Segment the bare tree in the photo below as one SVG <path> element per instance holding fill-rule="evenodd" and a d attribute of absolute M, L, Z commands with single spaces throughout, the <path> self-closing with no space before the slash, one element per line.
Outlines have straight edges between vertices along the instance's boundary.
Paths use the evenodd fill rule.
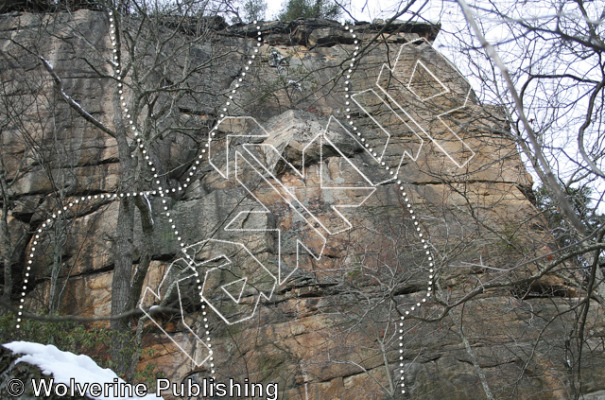
<path fill-rule="evenodd" d="M 600 191 L 582 211 L 574 206 L 573 191 L 602 184 L 603 139 L 601 133 L 603 65 L 601 60 L 603 11 L 581 2 L 556 4 L 547 22 L 527 17 L 517 3 L 491 4 L 489 9 L 460 4 L 480 45 L 470 36 L 460 34 L 460 54 L 468 56 L 468 66 L 486 86 L 476 92 L 454 78 L 455 68 L 446 62 L 430 64 L 437 56 L 419 35 L 434 39 L 434 28 L 396 21 L 414 7 L 424 8 L 425 3 L 403 2 L 394 17 L 355 33 L 364 39 L 360 46 L 344 34 L 311 35 L 295 20 L 290 33 L 270 32 L 275 45 L 265 53 L 267 69 L 253 74 L 246 93 L 233 100 L 229 94 L 247 69 L 238 69 L 246 36 L 256 36 L 256 29 L 231 30 L 232 45 L 215 46 L 216 31 L 224 25 L 220 12 L 235 12 L 228 2 L 195 1 L 160 3 L 133 0 L 106 4 L 108 12 L 94 17 L 101 31 L 96 42 L 78 17 L 91 11 L 38 16 L 40 30 L 33 35 L 4 38 L 21 54 L 17 61 L 44 74 L 62 103 L 85 126 L 117 146 L 111 162 L 118 166 L 119 183 L 110 191 L 118 205 L 114 238 L 111 327 L 122 335 L 111 344 L 114 361 L 131 377 L 138 360 L 138 350 L 124 354 L 133 339 L 137 350 L 143 335 L 144 319 L 135 320 L 131 314 L 142 294 L 144 281 L 153 259 L 168 260 L 186 240 L 198 238 L 191 232 L 158 244 L 157 236 L 171 235 L 161 211 L 170 209 L 191 183 L 197 157 L 213 125 L 223 117 L 222 100 L 234 102 L 238 115 L 263 114 L 266 120 L 291 108 L 318 125 L 330 114 L 362 125 L 367 142 L 377 147 L 383 137 L 377 121 L 406 139 L 399 149 L 413 147 L 415 122 L 426 130 L 426 158 L 408 157 L 402 167 L 403 182 L 384 184 L 350 233 L 333 240 L 330 257 L 309 263 L 266 304 L 276 308 L 266 319 L 281 322 L 287 317 L 319 316 L 330 322 L 314 331 L 316 341 L 307 346 L 316 359 L 312 362 L 303 361 L 294 324 L 281 341 L 271 339 L 261 316 L 242 329 L 220 325 L 212 332 L 231 338 L 235 351 L 216 362 L 231 367 L 242 377 L 291 381 L 302 374 L 304 384 L 313 382 L 311 371 L 341 367 L 351 382 L 365 382 L 386 398 L 399 398 L 402 373 L 428 398 L 447 395 L 441 385 L 430 386 L 432 353 L 438 336 L 464 364 L 460 373 L 475 377 L 467 397 L 507 398 L 521 395 L 534 375 L 552 373 L 555 381 L 565 375 L 572 396 L 581 398 L 587 351 L 596 357 L 603 350 L 591 342 L 597 304 L 603 305 L 603 276 L 600 263 L 605 229 L 597 217 L 602 200 Z M 526 202 L 532 197 L 531 182 L 522 169 L 518 148 L 536 172 L 565 220 L 558 228 L 565 230 L 568 241 L 562 245 L 551 235 L 542 211 Z M 77 93 L 78 78 L 73 78 L 38 42 L 49 36 L 64 50 L 78 49 L 71 59 L 80 70 L 102 83 L 103 110 Z M 358 53 L 369 62 L 355 71 L 351 82 L 378 82 L 390 94 L 376 100 L 366 93 L 344 103 L 345 62 Z M 438 86 L 432 76 L 451 84 L 463 97 L 464 106 L 441 118 L 458 100 L 423 102 L 393 92 L 411 85 L 428 99 Z M 414 44 L 409 58 L 425 56 L 424 83 L 396 77 L 394 65 L 401 44 Z M 5 294 L 9 299 L 11 276 L 8 235 L 9 186 L 19 179 L 2 175 L 3 211 Z M 513 37 L 495 47 L 484 36 L 482 20 L 486 15 L 501 21 L 512 33 Z M 341 158 L 334 153 L 328 163 L 351 158 L 362 168 L 375 169 L 378 164 L 361 142 Z M 494 367 L 485 361 L 491 350 L 479 345 L 492 335 L 510 358 Z M 68 190 L 64 183 L 55 183 L 51 190 L 63 193 L 57 203 L 70 202 L 70 195 L 108 192 L 95 185 Z M 497 47 L 508 50 L 512 45 L 516 68 L 509 67 L 498 57 Z M 240 191 L 217 195 L 222 205 L 238 206 Z M 278 181 L 295 179 L 283 162 L 275 170 Z M 213 183 L 209 165 L 203 163 L 204 174 L 197 192 Z M 233 215 L 226 215 L 205 231 L 212 237 Z M 302 312 L 286 301 L 291 292 L 301 296 Z M 503 318 L 502 333 L 491 333 L 489 320 Z M 283 156 L 301 164 L 293 144 Z M 325 22 L 323 31 L 338 32 L 338 23 Z M 317 67 L 309 53 L 329 60 Z M 415 229 L 419 220 L 426 230 L 422 240 Z M 393 70 L 377 79 L 383 63 Z M 199 228 L 186 220 L 182 232 Z M 396 162 L 395 152 L 385 155 L 386 163 Z M 195 309 L 200 301 L 192 298 L 186 306 Z M 410 203 L 418 205 L 413 214 L 405 211 Z M 512 210 L 514 217 L 499 214 L 500 209 Z M 56 239 L 63 242 L 66 231 L 59 230 Z M 473 163 L 470 150 L 482 154 Z M 518 319 L 505 319 L 511 312 L 520 314 Z M 271 218 L 286 218 L 276 209 Z M 230 88 L 223 93 L 214 93 L 216 87 Z M 407 113 L 392 114 L 400 105 Z M 54 259 L 61 263 L 60 245 Z M 495 312 L 494 305 L 511 304 Z M 149 198 L 154 191 L 161 199 Z"/>
<path fill-rule="evenodd" d="M 112 315 L 121 315 L 133 309 L 140 297 L 144 280 L 154 253 L 154 226 L 152 202 L 138 193 L 153 191 L 163 197 L 170 189 L 180 187 L 176 179 L 186 172 L 211 124 L 218 116 L 215 111 L 222 98 L 208 92 L 206 78 L 220 61 L 239 56 L 232 49 L 207 46 L 213 35 L 212 30 L 222 23 L 221 17 L 215 17 L 223 8 L 222 2 L 193 1 L 162 4 L 130 1 L 104 4 L 104 17 L 97 20 L 98 36 L 94 41 L 88 30 L 79 26 L 79 16 L 89 11 L 83 10 L 73 15 L 65 13 L 25 15 L 38 23 L 38 31 L 5 39 L 16 52 L 12 62 L 23 66 L 37 64 L 37 71 L 44 70 L 44 79 L 53 84 L 53 90 L 72 115 L 87 127 L 106 136 L 105 140 L 116 144 L 115 160 L 119 168 L 117 227 L 114 238 L 112 298 Z M 72 89 L 78 85 L 78 78 L 68 77 L 43 49 L 44 38 L 48 38 L 64 49 L 79 49 L 73 60 L 87 77 L 95 77 L 111 95 L 98 100 L 104 102 L 104 116 L 94 111 L 99 106 L 87 99 L 81 99 Z M 111 328 L 120 333 L 111 347 L 117 367 L 133 372 L 130 356 L 123 353 L 133 322 L 125 318 L 111 320 Z M 70 190 L 62 190 L 58 203 L 67 203 L 68 197 L 94 191 L 103 193 L 103 187 L 88 188 L 78 184 L 77 175 Z M 174 142 L 189 148 L 189 152 L 172 157 L 168 144 Z M 3 185 L 4 207 L 10 207 L 8 188 Z M 54 259 L 57 266 L 61 263 L 61 245 Z M 10 287 L 10 268 L 5 268 L 6 280 Z M 33 94 L 33 102 L 43 102 L 42 98 Z M 58 302 L 52 299 L 51 308 L 56 309 Z M 56 220 L 54 229 L 62 229 Z M 211 118 L 197 118 L 201 113 Z M 18 174 L 7 178 L 11 180 L 18 178 Z M 9 213 L 3 212 L 5 223 Z M 119 13 L 126 8 L 129 13 Z M 8 289 L 4 296 L 11 296 Z M 229 76 L 218 79 L 230 80 Z M 56 174 L 48 174 L 56 179 Z"/>
<path fill-rule="evenodd" d="M 485 9 L 474 9 L 461 0 L 460 5 L 469 25 L 470 32 L 476 39 L 461 45 L 471 50 L 468 54 L 487 61 L 478 65 L 485 80 L 487 92 L 506 107 L 512 136 L 540 179 L 543 186 L 562 215 L 573 239 L 566 252 L 581 254 L 586 268 L 586 294 L 579 299 L 577 306 L 581 310 L 570 337 L 575 346 L 570 375 L 573 395 L 576 399 L 583 393 L 581 373 L 583 350 L 586 346 L 586 325 L 593 297 L 604 308 L 604 278 L 600 259 L 603 249 L 603 223 L 594 217 L 602 213 L 604 176 L 602 166 L 604 151 L 602 136 L 603 92 L 604 80 L 602 54 L 605 49 L 603 38 L 603 21 L 605 10 L 602 4 L 578 2 L 556 2 L 538 7 L 504 2 L 491 4 Z M 492 18 L 507 33 L 502 43 L 492 43 L 485 37 L 484 18 Z M 589 203 L 580 208 L 575 206 L 574 195 L 579 189 L 592 194 Z M 516 59 L 500 55 L 504 52 L 515 55 Z"/>

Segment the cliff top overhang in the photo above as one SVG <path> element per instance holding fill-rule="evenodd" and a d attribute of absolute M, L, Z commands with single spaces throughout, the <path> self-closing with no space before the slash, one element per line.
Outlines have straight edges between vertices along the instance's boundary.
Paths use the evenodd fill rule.
<path fill-rule="evenodd" d="M 291 21 L 272 21 L 259 23 L 264 37 L 282 44 L 313 46 L 331 46 L 337 44 L 352 44 L 353 40 L 350 33 L 337 21 L 315 18 L 301 18 Z M 183 34 L 195 36 L 208 29 L 225 36 L 256 37 L 258 24 L 228 24 L 222 16 L 200 17 L 186 17 L 175 15 L 164 15 L 161 22 L 167 27 L 179 29 Z M 438 23 L 431 23 L 376 19 L 372 22 L 356 21 L 353 27 L 354 32 L 362 32 L 366 34 L 383 34 L 387 36 L 401 34 L 415 34 L 432 42 L 437 36 L 442 25 Z M 43 0 L 7 0 L 0 8 L 0 14 L 15 16 L 27 12 L 40 13 L 73 12 L 80 10 L 87 10 L 91 12 L 102 12 L 97 4 L 91 4 L 84 1 L 80 4 L 76 1 L 69 10 L 56 6 L 49 8 Z M 321 39 L 317 41 L 310 38 L 314 31 L 320 32 Z M 134 14 L 129 16 L 136 19 L 138 15 Z"/>
<path fill-rule="evenodd" d="M 247 37 L 256 37 L 260 28 L 263 38 L 270 44 L 304 45 L 310 47 L 326 47 L 338 44 L 352 44 L 354 40 L 350 34 L 341 23 L 330 20 L 314 18 L 301 18 L 290 21 L 279 21 L 261 22 L 257 24 L 238 24 L 230 25 L 225 22 L 223 17 L 207 17 L 203 19 L 191 17 L 184 21 L 182 17 L 166 17 L 165 24 L 172 27 L 178 27 L 186 34 L 194 34 L 199 31 L 199 23 L 204 23 L 211 29 L 221 35 Z M 378 19 L 371 22 L 360 21 L 355 23 L 352 29 L 356 32 L 367 34 L 383 34 L 387 36 L 402 34 L 415 34 L 430 41 L 434 41 L 441 28 L 439 23 L 434 24 L 430 23 L 401 21 L 396 20 L 391 22 Z M 315 31 L 315 38 L 312 36 Z"/>
<path fill-rule="evenodd" d="M 264 36 L 274 34 L 289 34 L 293 36 L 302 33 L 310 33 L 317 29 L 328 30 L 332 30 L 333 36 L 340 36 L 343 40 L 338 43 L 346 43 L 350 40 L 352 44 L 352 39 L 341 23 L 331 20 L 311 18 L 301 18 L 291 21 L 282 21 L 262 22 L 260 25 Z M 433 42 L 439 32 L 441 25 L 437 24 L 415 22 L 397 21 L 390 22 L 377 19 L 371 23 L 363 21 L 356 22 L 353 27 L 354 32 L 363 32 L 367 34 L 373 33 L 377 34 L 381 33 L 389 35 L 403 33 L 415 33 Z M 256 36 L 258 31 L 255 24 L 237 24 L 224 28 L 224 30 L 233 34 L 245 36 Z"/>

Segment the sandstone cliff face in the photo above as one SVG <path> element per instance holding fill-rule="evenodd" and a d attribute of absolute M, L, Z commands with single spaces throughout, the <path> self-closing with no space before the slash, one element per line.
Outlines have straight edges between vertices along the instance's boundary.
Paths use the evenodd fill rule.
<path fill-rule="evenodd" d="M 226 27 L 211 20 L 212 32 L 183 59 L 166 60 L 167 75 L 145 77 L 155 83 L 177 74 L 186 62 L 204 67 L 187 79 L 194 93 L 175 99 L 164 93 L 154 100 L 171 106 L 170 118 L 141 113 L 137 124 L 161 124 L 149 150 L 168 195 L 154 195 L 152 182 L 145 188 L 153 214 L 153 259 L 145 284 L 184 313 L 166 313 L 143 326 L 144 347 L 156 350 L 153 357 L 143 356 L 141 366 L 151 363 L 173 380 L 210 375 L 209 362 L 199 367 L 176 346 L 183 347 L 195 360 L 209 355 L 188 330 L 187 324 L 203 338 L 205 332 L 200 298 L 193 279 L 182 283 L 180 298 L 169 287 L 189 263 L 202 276 L 206 301 L 217 380 L 279 382 L 280 399 L 485 399 L 487 386 L 497 399 L 569 399 L 568 338 L 574 316 L 565 312 L 576 303 L 582 289 L 572 286 L 575 277 L 561 274 L 514 287 L 496 284 L 535 273 L 552 246 L 535 208 L 521 191 L 532 185 L 497 107 L 478 105 L 470 86 L 450 63 L 429 46 L 436 33 L 430 25 L 397 25 L 372 42 L 382 25 L 358 25 L 350 32 L 330 21 L 296 21 L 290 23 L 260 23 L 262 45 L 253 64 L 247 64 L 257 42 L 256 26 Z M 83 10 L 58 15 L 8 14 L 0 16 L 3 101 L 14 103 L 21 118 L 2 127 L 3 170 L 12 181 L 10 229 L 28 233 L 13 267 L 22 279 L 27 256 L 36 246 L 26 298 L 27 310 L 42 312 L 49 306 L 53 276 L 58 279 L 61 312 L 95 317 L 109 314 L 118 225 L 119 193 L 124 184 L 116 140 L 81 118 L 57 94 L 52 78 L 40 65 L 36 53 L 49 60 L 68 94 L 106 126 L 115 126 L 115 79 L 111 78 L 109 27 L 105 13 Z M 604 372 L 602 311 L 594 311 L 586 322 L 593 341 L 583 366 L 583 391 L 598 396 Z M 178 25 L 174 45 L 193 39 L 199 26 Z M 357 47 L 369 44 L 351 74 L 345 68 Z M 125 105 L 136 101 L 128 89 L 139 76 L 125 76 Z M 142 251 L 142 228 L 137 225 L 135 239 L 136 260 Z M 38 240 L 33 234 L 50 217 L 55 221 Z M 142 303 L 145 307 L 161 303 L 147 292 Z M 56 211 L 78 199 L 78 204 L 62 217 Z M 138 152 L 137 173 L 144 174 L 145 160 Z M 232 103 L 226 120 L 221 118 L 224 102 Z M 241 88 L 239 79 L 246 65 L 251 67 Z M 406 394 L 399 386 L 403 366 Z M 447 304 L 461 304 L 444 313 Z M 161 29 L 173 29 L 168 20 Z"/>

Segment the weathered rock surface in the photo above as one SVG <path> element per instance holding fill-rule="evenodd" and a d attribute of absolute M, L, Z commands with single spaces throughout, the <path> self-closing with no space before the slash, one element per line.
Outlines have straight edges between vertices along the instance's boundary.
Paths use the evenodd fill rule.
<path fill-rule="evenodd" d="M 234 93 L 229 116 L 254 117 L 257 122 L 242 118 L 218 125 L 207 158 L 205 145 L 229 95 L 238 86 L 245 53 L 255 48 L 256 26 L 231 26 L 216 20 L 204 22 L 217 31 L 194 49 L 193 60 L 208 67 L 189 82 L 199 93 L 175 101 L 176 116 L 165 122 L 151 152 L 165 188 L 176 190 L 165 197 L 148 195 L 154 218 L 153 261 L 144 287 L 159 288 L 168 267 L 179 257 L 179 240 L 190 245 L 210 238 L 241 243 L 274 274 L 293 274 L 285 283 L 257 279 L 259 291 L 275 289 L 270 300 L 262 300 L 251 320 L 229 326 L 213 312 L 208 314 L 217 378 L 279 383 L 280 399 L 303 400 L 352 399 L 485 399 L 485 383 L 498 399 L 569 399 L 568 339 L 580 290 L 570 276 L 550 276 L 521 288 L 502 287 L 486 290 L 434 323 L 408 317 L 403 326 L 403 346 L 399 348 L 399 315 L 423 300 L 430 274 L 422 238 L 429 238 L 438 274 L 433 296 L 415 314 L 422 319 L 440 316 L 444 300 L 452 304 L 483 284 L 533 273 L 553 245 L 536 210 L 522 190 L 532 185 L 513 142 L 507 138 L 503 115 L 495 108 L 478 105 L 467 81 L 422 38 L 434 39 L 437 27 L 425 24 L 398 24 L 383 32 L 384 43 L 369 48 L 346 80 L 340 66 L 354 52 L 355 40 L 367 41 L 383 29 L 379 21 L 354 27 L 356 38 L 335 22 L 312 20 L 260 23 L 265 43 L 242 88 Z M 0 49 L 13 57 L 0 60 L 0 72 L 11 96 L 38 99 L 37 107 L 21 109 L 22 125 L 9 127 L 2 135 L 3 162 L 12 185 L 14 228 L 31 232 L 13 267 L 22 276 L 26 256 L 36 246 L 26 304 L 29 311 L 44 311 L 48 305 L 51 271 L 58 266 L 59 284 L 65 284 L 60 311 L 95 317 L 109 314 L 119 199 L 112 197 L 122 186 L 116 141 L 74 114 L 65 103 L 53 98 L 53 82 L 31 54 L 11 42 L 35 46 L 63 78 L 65 90 L 107 126 L 115 126 L 112 101 L 116 80 L 108 78 L 111 51 L 106 14 L 82 9 L 70 15 L 18 14 L 0 15 Z M 150 363 L 177 382 L 190 375 L 208 376 L 209 366 L 196 367 L 157 327 L 147 321 L 143 344 L 156 353 L 142 356 L 142 366 Z M 582 391 L 596 398 L 605 390 L 604 313 L 595 303 L 586 324 L 592 346 L 584 355 Z M 298 238 L 311 250 L 323 248 L 322 238 L 283 200 L 295 197 L 330 234 L 320 258 L 295 253 Z M 163 326 L 174 340 L 187 350 L 197 345 L 177 314 Z M 255 158 L 274 175 L 265 181 L 252 167 L 239 170 L 249 187 L 220 175 Z M 185 306 L 187 323 L 202 329 L 199 297 L 193 284 Z M 78 202 L 40 239 L 31 235 L 63 205 Z M 351 230 L 332 206 L 361 203 L 369 194 L 364 185 L 375 189 L 360 207 L 338 209 L 352 224 Z M 201 264 L 212 259 L 214 252 L 195 248 L 191 257 Z M 198 28 L 192 20 L 176 37 L 189 41 Z M 276 228 L 297 234 L 283 237 L 285 244 L 278 253 Z M 398 387 L 401 355 L 405 372 L 406 395 Z M 255 292 L 242 292 L 246 311 L 253 307 Z M 140 252 L 142 242 L 140 225 L 135 236 L 135 252 Z M 232 279 L 225 273 L 214 277 L 217 287 Z M 404 187 L 414 213 L 410 214 L 399 186 Z M 36 144 L 35 151 L 23 137 L 24 129 Z M 35 35 L 44 28 L 63 36 Z M 329 140 L 311 143 L 323 131 Z M 437 96 L 445 85 L 453 96 Z M 388 180 L 395 169 L 401 184 Z M 422 226 L 424 237 L 417 236 L 416 222 Z M 258 211 L 235 221 L 236 214 Z M 171 131 L 171 123 L 188 129 Z M 55 242 L 64 243 L 57 254 Z M 280 272 L 278 257 L 286 267 Z M 175 189 L 187 183 L 185 192 Z"/>

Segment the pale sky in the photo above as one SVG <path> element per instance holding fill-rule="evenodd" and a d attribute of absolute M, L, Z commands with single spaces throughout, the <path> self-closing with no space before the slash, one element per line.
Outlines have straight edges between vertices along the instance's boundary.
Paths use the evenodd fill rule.
<path fill-rule="evenodd" d="M 427 3 L 423 1 L 417 3 L 427 5 L 420 13 L 421 17 L 430 22 L 442 22 L 441 31 L 433 45 L 438 51 L 452 61 L 460 70 L 463 76 L 467 78 L 481 100 L 488 103 L 499 103 L 498 99 L 493 97 L 493 93 L 484 90 L 484 85 L 477 74 L 472 73 L 467 57 L 459 48 L 460 44 L 457 39 L 468 34 L 466 27 L 466 22 L 459 7 L 454 2 L 438 0 L 432 0 Z M 526 60 L 519 52 L 515 42 L 507 43 L 506 38 L 511 36 L 511 32 L 502 20 L 496 20 L 484 16 L 478 18 L 487 40 L 495 44 L 499 42 L 498 50 L 508 68 L 516 71 L 521 67 L 520 63 Z M 386 19 L 391 17 L 398 11 L 396 7 L 407 4 L 406 0 L 339 0 L 357 20 L 371 22 L 374 18 Z M 283 0 L 267 0 L 268 7 L 265 20 L 275 20 L 282 7 Z M 527 7 L 521 7 L 522 11 L 538 15 L 552 13 L 551 5 L 545 3 L 540 8 L 538 1 Z M 569 160 L 561 159 L 554 166 L 563 177 L 570 171 L 576 171 L 576 165 L 569 165 Z M 552 140 L 568 138 L 563 130 L 553 126 Z M 527 111 L 533 118 L 540 119 L 539 108 L 535 111 L 531 107 Z M 595 185 L 598 193 L 605 191 L 605 185 L 600 181 Z M 490 72 L 490 66 L 486 61 L 477 59 L 477 62 Z M 527 168 L 533 176 L 535 182 L 540 182 L 530 164 Z M 519 18 L 531 18 L 535 15 L 512 15 Z M 540 90 L 537 96 L 548 97 L 548 93 Z M 508 3 L 514 4 L 515 0 L 502 1 L 504 5 Z M 601 212 L 605 211 L 605 203 L 600 206 Z M 559 123 L 566 123 L 566 118 L 558 120 Z M 400 20 L 407 20 L 407 16 L 401 16 Z M 550 156 L 560 158 L 554 149 L 555 154 Z M 582 107 L 573 111 L 581 113 Z M 564 67 L 572 64 L 563 62 Z M 486 0 L 486 7 L 489 6 L 489 0 Z M 351 19 L 345 15 L 343 19 Z M 569 153 L 574 154 L 571 148 Z"/>
<path fill-rule="evenodd" d="M 347 8 L 356 19 L 370 21 L 375 18 L 383 18 L 391 16 L 395 10 L 393 6 L 404 2 L 401 0 L 343 0 L 340 4 L 344 3 L 351 6 Z M 281 10 L 282 4 L 285 0 L 267 0 L 268 8 L 266 15 L 266 20 L 275 20 L 277 15 Z"/>

